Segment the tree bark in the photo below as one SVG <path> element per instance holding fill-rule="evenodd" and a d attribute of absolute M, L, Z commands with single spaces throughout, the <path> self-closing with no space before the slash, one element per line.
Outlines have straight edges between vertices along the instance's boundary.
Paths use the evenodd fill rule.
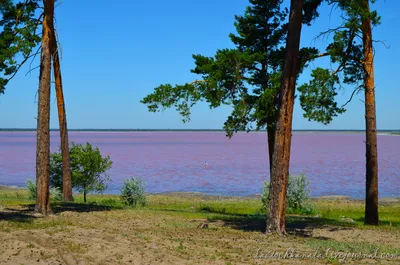
<path fill-rule="evenodd" d="M 84 197 L 84 203 L 88 202 L 87 201 L 86 197 L 87 193 L 86 192 L 86 188 L 83 193 Z"/>
<path fill-rule="evenodd" d="M 54 16 L 54 0 L 44 0 L 44 14 L 42 26 L 41 56 L 40 69 L 40 75 L 38 97 L 37 137 L 36 164 L 36 181 L 37 191 L 35 211 L 46 215 L 52 212 L 50 206 L 49 195 L 50 165 L 50 130 L 49 126 L 50 120 L 50 90 L 51 86 L 50 82 L 51 76 L 51 51 L 50 49 L 51 33 L 50 27 Z"/>
<path fill-rule="evenodd" d="M 289 173 L 290 153 L 291 143 L 292 123 L 295 89 L 297 74 L 298 57 L 302 24 L 302 11 L 305 0 L 291 0 L 289 24 L 283 73 L 280 91 L 280 103 L 277 115 L 277 119 L 275 135 L 275 142 L 272 159 L 270 183 L 269 202 L 266 231 L 268 233 L 286 234 L 286 224 L 285 220 L 286 208 L 286 196 Z"/>
<path fill-rule="evenodd" d="M 368 16 L 363 16 L 362 21 L 363 42 L 364 50 L 364 77 L 365 99 L 365 110 L 366 132 L 366 194 L 365 215 L 364 224 L 377 225 L 379 224 L 378 208 L 378 165 L 377 142 L 376 119 L 375 93 L 374 76 L 374 59 L 372 41 L 372 33 L 371 22 Z M 370 10 L 369 5 L 369 0 L 364 0 L 363 3 L 365 12 L 369 14 Z"/>
<path fill-rule="evenodd" d="M 271 175 L 271 171 L 272 167 L 271 168 L 273 153 L 274 149 L 275 137 L 275 126 L 271 124 L 274 124 L 272 123 L 268 123 L 267 128 L 268 147 L 269 157 L 269 167 L 270 173 Z"/>
<path fill-rule="evenodd" d="M 61 148 L 62 158 L 62 174 L 63 178 L 62 189 L 62 195 L 63 201 L 73 201 L 72 192 L 72 185 L 71 176 L 70 159 L 69 146 L 67 124 L 65 106 L 62 83 L 62 78 L 61 71 L 58 48 L 55 32 L 54 25 L 52 22 L 51 27 L 52 32 L 51 45 L 51 52 L 53 60 L 53 64 L 55 83 L 57 103 L 59 124 L 60 132 Z"/>

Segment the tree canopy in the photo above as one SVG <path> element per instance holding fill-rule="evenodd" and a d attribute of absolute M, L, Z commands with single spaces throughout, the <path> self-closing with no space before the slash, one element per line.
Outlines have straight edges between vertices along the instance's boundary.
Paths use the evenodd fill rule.
<path fill-rule="evenodd" d="M 72 143 L 70 150 L 71 176 L 72 182 L 72 187 L 84 194 L 84 199 L 86 203 L 86 194 L 93 192 L 100 193 L 104 191 L 107 187 L 106 182 L 110 179 L 106 173 L 112 166 L 112 162 L 109 156 L 104 157 L 102 156 L 98 147 L 92 147 L 92 145 L 88 143 L 84 145 Z M 51 176 L 51 186 L 59 188 L 62 190 L 63 181 L 62 176 L 62 156 L 61 151 L 51 154 L 50 172 Z"/>
<path fill-rule="evenodd" d="M 200 79 L 181 85 L 164 84 L 155 88 L 153 92 L 140 101 L 148 106 L 149 111 L 155 112 L 173 107 L 180 113 L 184 122 L 190 121 L 190 109 L 199 101 L 206 101 L 210 108 L 216 108 L 224 104 L 232 106 L 233 110 L 224 124 L 224 129 L 230 138 L 236 131 L 271 128 L 271 135 L 275 126 L 279 97 L 279 89 L 282 76 L 282 68 L 285 51 L 284 45 L 288 24 L 286 20 L 289 10 L 281 7 L 282 1 L 249 0 L 250 4 L 246 9 L 243 16 L 235 16 L 236 35 L 232 33 L 228 36 L 237 48 L 231 49 L 218 49 L 213 57 L 209 57 L 197 54 L 193 55 L 195 66 L 190 72 L 200 75 Z M 310 108 L 315 109 L 309 106 L 316 103 L 320 108 L 319 116 L 317 120 L 326 124 L 331 121 L 333 117 L 345 111 L 337 107 L 333 99 L 335 92 L 324 87 L 325 91 L 316 93 L 304 92 L 307 88 L 302 88 L 303 92 L 300 98 L 305 109 Z M 309 62 L 319 56 L 318 50 L 313 47 L 302 47 L 299 52 L 299 75 Z M 316 9 L 322 0 L 310 0 L 305 2 L 302 20 L 304 24 L 310 25 L 312 19 L 318 16 Z M 313 89 L 320 89 L 316 82 Z"/>
<path fill-rule="evenodd" d="M 328 4 L 338 6 L 342 12 L 342 23 L 335 28 L 329 29 L 318 36 L 333 35 L 332 41 L 326 47 L 325 55 L 329 57 L 331 64 L 337 66 L 334 70 L 318 67 L 312 70 L 310 81 L 304 84 L 299 87 L 301 106 L 305 112 L 303 116 L 309 119 L 327 124 L 332 121 L 333 117 L 337 116 L 345 111 L 345 106 L 352 100 L 354 95 L 364 89 L 364 67 L 363 63 L 364 59 L 363 49 L 362 18 L 369 18 L 373 26 L 380 25 L 380 18 L 376 11 L 369 11 L 364 8 L 362 4 L 363 0 L 354 0 L 350 1 L 338 0 L 327 0 Z M 348 102 L 339 107 L 335 98 L 338 90 L 345 85 L 353 86 L 353 91 Z"/>
<path fill-rule="evenodd" d="M 5 0 L 0 2 L 0 12 L 2 16 L 0 23 L 1 30 L 0 35 L 0 93 L 4 93 L 5 88 L 7 84 L 15 75 L 24 63 L 38 54 L 39 48 L 35 53 L 34 51 L 40 42 L 41 39 L 38 33 L 38 30 L 41 24 L 41 15 L 37 17 L 37 10 L 39 6 L 39 0 L 27 0 L 16 3 L 11 0 Z"/>

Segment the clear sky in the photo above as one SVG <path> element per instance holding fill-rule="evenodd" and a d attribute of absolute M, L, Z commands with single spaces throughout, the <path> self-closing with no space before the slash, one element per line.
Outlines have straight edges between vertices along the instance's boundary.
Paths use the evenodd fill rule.
<path fill-rule="evenodd" d="M 179 115 L 173 109 L 160 113 L 150 113 L 140 100 L 157 86 L 164 83 L 179 84 L 191 81 L 197 77 L 188 71 L 193 67 L 192 54 L 213 55 L 217 49 L 233 47 L 227 34 L 235 31 L 234 24 L 234 14 L 243 14 L 248 0 L 205 0 L 201 1 L 171 0 L 139 1 L 123 0 L 113 1 L 63 1 L 56 9 L 57 28 L 62 47 L 62 71 L 69 129 L 81 128 L 168 129 L 221 129 L 231 109 L 227 107 L 210 110 L 206 104 L 199 104 L 193 109 L 191 123 L 183 124 Z M 374 7 L 382 17 L 382 24 L 374 30 L 374 39 L 384 41 L 390 48 L 385 48 L 382 44 L 376 43 L 375 71 L 378 129 L 400 129 L 399 87 L 400 35 L 397 15 L 400 10 L 400 1 L 378 0 Z M 35 128 L 37 111 L 36 94 L 38 83 L 38 71 L 25 75 L 29 69 L 27 65 L 9 84 L 4 95 L 0 95 L 0 128 Z M 350 105 L 347 112 L 327 126 L 308 121 L 302 117 L 302 110 L 296 101 L 293 125 L 293 129 L 364 129 L 364 107 L 361 101 L 363 94 L 359 94 Z M 302 38 L 302 46 L 316 45 L 319 49 L 325 47 L 328 41 L 314 39 L 320 32 L 338 24 L 339 19 L 336 12 L 330 13 L 330 8 L 325 6 L 320 8 L 320 16 L 312 27 L 303 27 Z M 51 128 L 58 128 L 55 97 L 52 89 L 51 114 Z M 351 92 L 351 87 L 339 92 L 338 100 L 341 104 L 346 102 Z M 322 60 L 311 64 L 310 68 L 330 65 Z M 306 70 L 299 80 L 299 84 L 307 80 L 310 71 Z"/>

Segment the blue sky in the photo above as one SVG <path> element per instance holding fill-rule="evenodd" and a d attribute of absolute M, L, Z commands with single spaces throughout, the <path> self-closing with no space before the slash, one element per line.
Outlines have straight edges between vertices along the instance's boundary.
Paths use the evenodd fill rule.
<path fill-rule="evenodd" d="M 195 1 L 173 0 L 138 1 L 124 0 L 113 1 L 84 1 L 64 1 L 56 9 L 57 28 L 62 47 L 62 70 L 69 129 L 83 128 L 200 129 L 221 129 L 231 109 L 226 107 L 210 110 L 206 104 L 200 103 L 193 108 L 191 123 L 183 124 L 179 115 L 173 109 L 160 113 L 149 113 L 146 106 L 138 102 L 157 86 L 164 83 L 179 84 L 191 81 L 197 77 L 188 71 L 193 67 L 192 53 L 212 56 L 218 48 L 233 47 L 227 34 L 235 31 L 233 24 L 235 14 L 242 14 L 249 1 L 243 0 L 212 0 Z M 379 0 L 373 6 L 382 17 L 382 24 L 374 30 L 374 38 L 384 41 L 390 48 L 386 48 L 380 44 L 376 44 L 375 70 L 378 129 L 400 129 L 400 110 L 398 103 L 400 92 L 398 85 L 398 65 L 400 50 L 400 39 L 396 14 L 400 9 L 400 2 Z M 35 128 L 37 111 L 36 94 L 38 83 L 38 71 L 25 75 L 29 69 L 27 65 L 9 84 L 4 95 L 0 95 L 0 128 Z M 346 113 L 336 119 L 328 126 L 308 121 L 302 117 L 302 110 L 296 101 L 293 125 L 293 129 L 364 129 L 364 107 L 361 101 L 363 94 L 359 94 L 350 105 Z M 330 8 L 325 6 L 320 9 L 321 14 L 312 27 L 303 27 L 302 38 L 302 46 L 314 45 L 319 48 L 327 46 L 327 41 L 314 39 L 320 32 L 336 25 L 339 21 L 335 12 L 330 15 Z M 51 128 L 58 128 L 55 97 L 52 89 L 51 114 Z M 339 92 L 338 101 L 342 103 L 346 102 L 351 92 L 351 88 L 346 88 Z M 329 65 L 323 59 L 310 65 L 310 68 Z M 306 70 L 299 80 L 299 84 L 307 81 L 310 71 Z"/>

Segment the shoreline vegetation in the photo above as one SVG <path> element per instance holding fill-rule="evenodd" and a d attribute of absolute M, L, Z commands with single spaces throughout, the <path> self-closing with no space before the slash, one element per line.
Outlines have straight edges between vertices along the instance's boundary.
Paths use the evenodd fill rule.
<path fill-rule="evenodd" d="M 159 192 L 151 193 L 146 192 L 146 196 L 159 196 L 166 195 L 164 196 L 180 194 L 190 196 L 202 196 L 212 198 L 228 198 L 257 199 L 261 198 L 262 194 L 258 193 L 250 195 L 237 195 L 215 194 L 210 194 L 201 192 L 189 191 L 186 192 L 182 191 L 177 192 L 173 191 L 169 192 Z M 332 194 L 329 195 L 311 196 L 309 197 L 313 200 L 334 200 L 336 199 L 363 202 L 365 198 L 357 197 L 353 197 L 348 195 Z M 17 189 L 24 190 L 26 189 L 26 184 L 25 184 L 21 186 L 15 185 L 0 185 L 0 190 L 12 189 L 19 190 Z M 380 201 L 400 201 L 400 193 L 399 196 L 388 197 L 388 196 L 379 198 Z M 106 191 L 100 195 L 107 196 L 118 196 L 120 193 L 119 189 L 112 192 Z"/>
<path fill-rule="evenodd" d="M 363 225 L 364 211 L 364 202 L 360 200 L 352 200 L 345 196 L 326 196 L 312 199 L 317 212 L 310 215 L 287 214 L 288 236 L 282 237 L 260 233 L 265 230 L 265 217 L 261 210 L 261 199 L 256 197 L 238 197 L 208 196 L 196 193 L 147 194 L 147 205 L 143 207 L 130 208 L 121 203 L 118 195 L 89 195 L 87 204 L 83 202 L 83 195 L 74 194 L 75 201 L 70 203 L 52 202 L 54 214 L 47 218 L 34 213 L 34 201 L 29 199 L 27 189 L 0 186 L 0 250 L 0 259 L 8 264 L 29 264 L 33 259 L 38 264 L 220 264 L 308 264 L 341 264 L 343 257 L 326 253 L 358 253 L 369 254 L 370 258 L 345 258 L 345 264 L 369 264 L 374 261 L 383 264 L 398 264 L 400 260 L 400 198 L 380 199 L 380 227 Z M 308 256 L 318 250 L 322 256 L 318 258 L 299 258 L 294 255 L 285 258 L 277 256 L 267 256 L 272 253 L 285 253 L 289 252 Z M 372 257 L 376 251 L 393 255 L 388 258 Z"/>

